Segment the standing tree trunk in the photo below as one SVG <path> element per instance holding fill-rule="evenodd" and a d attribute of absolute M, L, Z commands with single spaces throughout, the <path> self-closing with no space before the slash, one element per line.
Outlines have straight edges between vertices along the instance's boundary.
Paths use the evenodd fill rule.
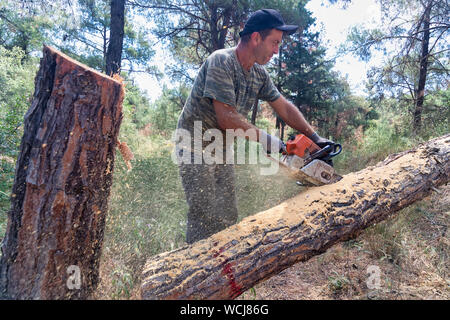
<path fill-rule="evenodd" d="M 110 32 L 110 36 L 106 58 L 106 74 L 111 76 L 114 74 L 119 73 L 121 66 L 121 61 L 123 46 L 124 31 L 125 11 L 125 0 L 111 0 L 111 15 Z"/>
<path fill-rule="evenodd" d="M 426 196 L 436 187 L 450 181 L 450 134 L 428 142 L 416 149 L 391 156 L 377 165 L 345 176 L 337 183 L 308 189 L 294 198 L 288 200 L 275 207 L 244 219 L 239 223 L 198 242 L 170 252 L 160 254 L 148 260 L 143 271 L 143 282 L 141 286 L 141 296 L 145 299 L 233 299 L 261 281 L 274 275 L 300 261 L 305 261 L 316 255 L 324 252 L 334 244 L 355 237 L 364 229 L 387 218 L 397 211 Z"/>
<path fill-rule="evenodd" d="M 285 73 L 283 73 L 282 68 L 283 47 L 284 46 L 280 46 L 279 50 L 278 65 L 278 77 L 276 86 L 278 90 L 281 94 L 283 94 L 282 83 L 285 78 Z M 276 129 L 279 129 L 280 137 L 281 140 L 284 140 L 284 133 L 285 125 L 286 125 L 283 119 L 277 114 L 276 115 Z"/>
<path fill-rule="evenodd" d="M 118 81 L 103 75 L 73 60 L 52 48 L 44 47 L 40 68 L 35 80 L 35 91 L 32 103 L 24 119 L 24 133 L 17 162 L 6 234 L 2 244 L 2 254 L 0 262 L 0 294 L 13 299 L 86 299 L 98 284 L 98 270 L 108 201 L 112 179 L 117 138 L 122 117 L 123 85 Z"/>
<path fill-rule="evenodd" d="M 413 132 L 418 133 L 421 129 L 422 112 L 424 100 L 426 80 L 428 68 L 429 49 L 430 27 L 430 22 L 431 8 L 433 4 L 433 1 L 430 1 L 425 9 L 423 25 L 423 32 L 421 56 L 420 64 L 419 77 L 418 85 L 416 95 L 416 104 L 414 112 L 413 127 Z"/>
<path fill-rule="evenodd" d="M 256 122 L 256 116 L 257 116 L 259 101 L 257 97 L 255 103 L 253 106 L 251 120 L 251 122 L 254 126 Z"/>

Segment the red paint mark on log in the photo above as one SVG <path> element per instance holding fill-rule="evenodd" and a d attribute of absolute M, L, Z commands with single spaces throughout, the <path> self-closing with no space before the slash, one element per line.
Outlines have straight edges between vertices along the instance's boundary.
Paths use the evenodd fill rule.
<path fill-rule="evenodd" d="M 229 283 L 228 281 L 231 290 L 230 295 L 232 299 L 233 299 L 238 296 L 242 293 L 242 288 L 236 283 L 233 269 L 231 263 L 225 263 L 224 267 L 223 268 L 222 273 L 228 277 Z"/>
<path fill-rule="evenodd" d="M 234 272 L 232 265 L 232 263 L 228 262 L 229 260 L 222 255 L 222 253 L 226 248 L 226 246 L 219 248 L 219 251 L 214 250 L 213 255 L 214 258 L 222 258 L 225 260 L 221 263 L 223 264 L 222 273 L 222 274 L 226 276 L 228 280 L 228 284 L 230 288 L 230 295 L 233 300 L 235 298 L 242 294 L 242 289 L 236 282 Z"/>

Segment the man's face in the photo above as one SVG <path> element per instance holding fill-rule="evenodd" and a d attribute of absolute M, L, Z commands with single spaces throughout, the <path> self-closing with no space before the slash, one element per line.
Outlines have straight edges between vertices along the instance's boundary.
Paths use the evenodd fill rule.
<path fill-rule="evenodd" d="M 256 47 L 255 52 L 256 62 L 261 65 L 268 63 L 274 54 L 278 54 L 280 44 L 281 44 L 283 33 L 281 30 L 272 29 L 270 34 L 263 40 L 259 35 L 259 40 Z"/>

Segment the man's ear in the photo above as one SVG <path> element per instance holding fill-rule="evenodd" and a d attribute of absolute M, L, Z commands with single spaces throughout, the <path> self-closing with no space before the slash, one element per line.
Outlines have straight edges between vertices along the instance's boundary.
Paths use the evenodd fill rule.
<path fill-rule="evenodd" d="M 261 36 L 259 32 L 253 32 L 250 37 L 251 41 L 254 45 L 258 45 L 261 40 Z"/>

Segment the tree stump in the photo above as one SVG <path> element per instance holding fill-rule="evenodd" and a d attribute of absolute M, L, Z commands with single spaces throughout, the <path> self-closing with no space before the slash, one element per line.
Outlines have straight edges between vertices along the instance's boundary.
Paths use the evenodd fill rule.
<path fill-rule="evenodd" d="M 0 288 L 5 296 L 12 299 L 87 299 L 98 283 L 98 270 L 114 164 L 116 143 L 122 118 L 122 104 L 124 96 L 124 88 L 121 81 L 106 76 L 84 65 L 49 47 L 44 47 L 39 70 L 35 80 L 35 90 L 31 106 L 24 118 L 24 134 L 17 162 L 6 234 L 2 244 L 2 254 L 0 262 Z"/>
<path fill-rule="evenodd" d="M 141 298 L 146 299 L 233 299 L 259 282 L 272 276 L 300 261 L 305 261 L 325 251 L 336 243 L 356 237 L 362 230 L 388 217 L 397 211 L 424 197 L 438 186 L 449 182 L 450 172 L 450 134 L 427 142 L 413 150 L 393 155 L 375 166 L 344 176 L 342 180 L 334 184 L 311 188 L 273 208 L 244 219 L 239 223 L 198 242 L 173 251 L 156 255 L 147 261 L 143 271 L 143 281 L 141 287 Z"/>

